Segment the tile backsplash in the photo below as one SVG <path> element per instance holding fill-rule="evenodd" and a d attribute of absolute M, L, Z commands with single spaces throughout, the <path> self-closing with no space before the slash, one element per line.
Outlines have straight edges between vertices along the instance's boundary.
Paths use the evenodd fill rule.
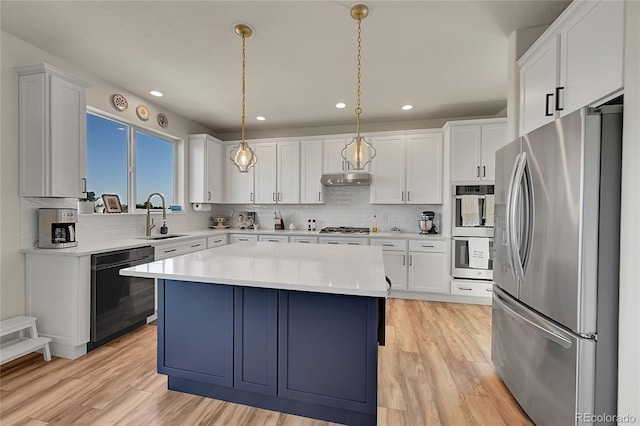
<path fill-rule="evenodd" d="M 193 212 L 191 206 L 186 206 L 186 213 L 167 214 L 167 224 L 170 233 L 206 229 L 210 223 L 209 218 L 219 212 L 229 212 L 233 210 L 233 217 L 230 222 L 231 228 L 236 227 L 239 212 L 255 211 L 260 229 L 273 229 L 273 212 L 281 212 L 287 229 L 292 221 L 297 230 L 307 229 L 307 219 L 315 219 L 317 230 L 327 226 L 337 226 L 372 227 L 374 215 L 380 232 L 388 231 L 393 227 L 398 227 L 404 232 L 418 232 L 417 222 L 423 210 L 435 210 L 436 216 L 435 223 L 441 233 L 443 205 L 386 205 L 369 203 L 369 188 L 356 186 L 337 186 L 324 188 L 325 205 L 214 205 L 211 211 Z M 144 235 L 146 216 L 142 214 L 94 214 L 92 215 L 79 215 L 76 232 L 79 242 L 95 239 L 114 240 Z M 69 198 L 21 198 L 21 243 L 23 248 L 32 247 L 38 238 L 38 208 L 51 207 L 77 208 L 77 199 Z M 157 234 L 163 221 L 157 213 L 153 215 L 156 226 L 152 233 Z"/>

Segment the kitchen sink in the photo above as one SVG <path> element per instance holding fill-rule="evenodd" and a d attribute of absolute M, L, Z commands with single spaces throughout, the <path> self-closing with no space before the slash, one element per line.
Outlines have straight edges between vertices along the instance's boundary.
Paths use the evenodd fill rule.
<path fill-rule="evenodd" d="M 151 240 L 161 240 L 174 238 L 186 236 L 187 235 L 181 234 L 168 234 L 164 235 L 148 236 L 140 237 L 136 237 L 140 239 Z"/>

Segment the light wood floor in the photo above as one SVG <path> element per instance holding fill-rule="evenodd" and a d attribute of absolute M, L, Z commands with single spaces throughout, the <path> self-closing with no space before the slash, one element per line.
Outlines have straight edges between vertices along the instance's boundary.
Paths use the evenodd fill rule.
<path fill-rule="evenodd" d="M 0 425 L 99 425 L 103 424 L 154 425 L 323 425 L 328 423 L 290 415 L 169 391 L 165 376 L 156 374 L 156 326 L 147 325 L 74 361 L 54 357 L 51 362 L 44 362 L 39 354 L 30 355 L 2 366 L 0 372 Z M 390 299 L 387 304 L 387 344 L 379 349 L 379 384 L 378 399 L 379 425 L 528 425 L 532 424 L 497 377 L 490 360 L 491 311 L 488 306 L 482 306 Z"/>

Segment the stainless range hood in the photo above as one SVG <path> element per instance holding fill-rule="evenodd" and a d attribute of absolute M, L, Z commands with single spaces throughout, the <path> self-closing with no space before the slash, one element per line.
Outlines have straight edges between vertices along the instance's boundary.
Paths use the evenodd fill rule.
<path fill-rule="evenodd" d="M 328 174 L 322 175 L 321 183 L 326 186 L 365 185 L 371 185 L 371 175 L 368 173 L 339 173 L 337 174 Z"/>

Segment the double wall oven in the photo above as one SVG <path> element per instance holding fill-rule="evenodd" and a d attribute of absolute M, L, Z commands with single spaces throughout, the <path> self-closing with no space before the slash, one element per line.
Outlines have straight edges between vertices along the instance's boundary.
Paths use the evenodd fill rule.
<path fill-rule="evenodd" d="M 457 279 L 474 279 L 491 281 L 493 277 L 493 229 L 494 185 L 462 185 L 454 187 L 453 205 L 452 250 L 452 278 Z"/>

